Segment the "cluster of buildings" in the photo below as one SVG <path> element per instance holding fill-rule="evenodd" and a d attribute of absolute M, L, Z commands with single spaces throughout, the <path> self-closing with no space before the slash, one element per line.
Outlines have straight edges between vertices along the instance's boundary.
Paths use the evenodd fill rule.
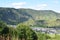
<path fill-rule="evenodd" d="M 60 34 L 60 28 L 48 28 L 36 27 L 31 27 L 32 29 L 33 30 L 37 32 L 40 32 L 50 34 Z"/>

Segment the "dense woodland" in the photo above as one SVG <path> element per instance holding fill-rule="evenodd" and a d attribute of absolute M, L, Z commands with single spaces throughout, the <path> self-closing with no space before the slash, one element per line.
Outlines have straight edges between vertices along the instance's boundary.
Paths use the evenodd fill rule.
<path fill-rule="evenodd" d="M 1 20 L 7 23 L 7 24 L 14 25 L 18 25 L 18 24 L 23 22 L 28 22 L 33 25 L 37 25 L 40 26 L 40 22 L 39 24 L 40 21 L 43 25 L 46 24 L 49 26 L 51 25 L 54 25 L 55 22 L 55 25 L 59 25 L 56 23 L 60 21 L 60 13 L 54 12 L 56 11 L 48 10 L 39 10 L 29 9 L 19 8 L 21 9 L 10 8 L 6 8 L 0 7 L 0 20 Z M 51 23 L 52 21 L 52 24 Z M 27 23 L 27 24 L 28 24 L 29 23 Z"/>
<path fill-rule="evenodd" d="M 0 40 L 60 40 L 60 34 L 51 34 L 43 33 L 34 31 L 29 27 L 60 27 L 60 14 L 55 12 L 51 10 L 39 10 L 39 11 L 31 9 L 21 9 L 7 8 L 0 8 Z M 12 26 L 9 25 L 16 25 L 16 27 Z M 1 20 L 2 20 L 2 21 L 1 22 Z M 59 32 L 60 32 L 60 31 L 59 30 Z"/>
<path fill-rule="evenodd" d="M 52 40 L 59 40 L 60 38 L 59 39 L 60 35 L 55 34 L 48 34 L 46 33 L 44 34 L 40 32 L 36 32 L 29 28 L 31 26 L 21 23 L 19 24 L 15 27 L 7 26 L 7 24 L 2 21 L 0 21 L 0 40 L 49 40 L 47 39 Z M 54 37 L 51 36 L 53 35 Z"/>
<path fill-rule="evenodd" d="M 1 21 L 0 22 L 0 40 L 37 40 L 38 38 L 35 32 L 29 28 L 29 26 L 22 24 L 18 24 L 18 26 L 16 27 L 9 27 L 4 23 Z"/>

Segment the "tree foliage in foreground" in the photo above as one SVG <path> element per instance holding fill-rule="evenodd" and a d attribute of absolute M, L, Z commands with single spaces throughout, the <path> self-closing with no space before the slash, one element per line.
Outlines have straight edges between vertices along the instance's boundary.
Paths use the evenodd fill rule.
<path fill-rule="evenodd" d="M 37 40 L 38 37 L 37 36 L 35 32 L 28 27 L 30 26 L 23 24 L 19 24 L 17 27 L 18 34 L 20 39 L 23 40 L 21 39 L 30 40 Z"/>
<path fill-rule="evenodd" d="M 30 29 L 28 25 L 22 24 L 18 24 L 16 28 L 14 27 L 9 27 L 6 25 L 4 24 L 6 23 L 0 22 L 0 40 L 37 40 L 38 38 L 35 32 L 31 29 Z"/>

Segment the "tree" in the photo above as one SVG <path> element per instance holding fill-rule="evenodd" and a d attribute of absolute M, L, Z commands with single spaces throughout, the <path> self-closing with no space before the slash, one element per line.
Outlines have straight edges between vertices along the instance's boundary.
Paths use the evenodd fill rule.
<path fill-rule="evenodd" d="M 4 22 L 0 20 L 0 35 L 2 30 L 3 30 L 3 28 L 7 26 L 5 22 L 4 24 Z"/>
<path fill-rule="evenodd" d="M 36 39 L 37 40 L 36 36 L 37 38 L 37 36 L 35 32 L 31 29 L 30 30 L 29 25 L 22 24 L 18 24 L 17 28 L 16 28 L 18 32 L 18 35 L 19 39 L 24 40 L 34 40 L 35 37 Z"/>
<path fill-rule="evenodd" d="M 38 38 L 35 32 L 33 31 L 32 35 L 32 39 L 35 40 L 39 39 Z"/>
<path fill-rule="evenodd" d="M 9 28 L 7 27 L 5 27 L 2 31 L 1 33 L 3 34 L 5 40 L 8 40 L 6 39 L 9 33 Z"/>
<path fill-rule="evenodd" d="M 3 31 L 5 27 L 7 27 L 6 23 L 4 23 L 4 22 L 0 20 L 0 38 L 4 39 L 3 36 L 2 31 Z"/>

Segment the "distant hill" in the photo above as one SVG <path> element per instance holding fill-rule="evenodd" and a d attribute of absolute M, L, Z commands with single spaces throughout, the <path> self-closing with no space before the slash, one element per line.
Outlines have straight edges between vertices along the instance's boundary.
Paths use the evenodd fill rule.
<path fill-rule="evenodd" d="M 0 20 L 1 20 L 7 23 L 8 24 L 10 24 L 15 25 L 19 23 L 23 23 L 28 21 L 31 20 L 29 21 L 33 20 L 34 22 L 34 24 L 38 24 L 37 21 L 40 20 L 51 20 L 60 19 L 60 13 L 55 12 L 51 10 L 39 10 L 27 9 L 22 8 L 18 9 L 10 8 L 4 8 L 0 7 Z"/>

